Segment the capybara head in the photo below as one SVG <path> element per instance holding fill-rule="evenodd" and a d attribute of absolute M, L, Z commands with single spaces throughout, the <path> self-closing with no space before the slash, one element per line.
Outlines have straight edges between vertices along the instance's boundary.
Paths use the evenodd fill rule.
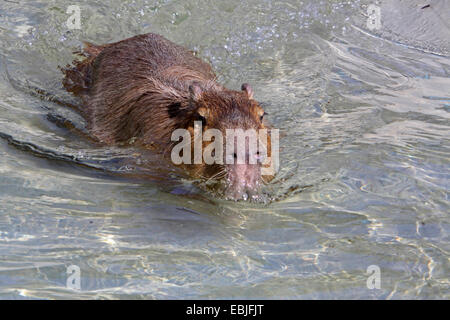
<path fill-rule="evenodd" d="M 218 90 L 202 86 L 202 84 L 195 82 L 189 86 L 189 107 L 183 110 L 189 110 L 185 127 L 192 138 L 190 151 L 193 156 L 193 164 L 185 166 L 197 176 L 206 179 L 208 183 L 213 182 L 214 186 L 223 189 L 225 197 L 236 200 L 243 199 L 258 199 L 261 184 L 270 180 L 272 176 L 262 174 L 262 170 L 270 157 L 270 133 L 264 122 L 265 112 L 258 102 L 253 99 L 253 89 L 247 84 L 242 84 L 242 91 Z M 168 110 L 174 115 L 176 114 L 176 110 Z"/>

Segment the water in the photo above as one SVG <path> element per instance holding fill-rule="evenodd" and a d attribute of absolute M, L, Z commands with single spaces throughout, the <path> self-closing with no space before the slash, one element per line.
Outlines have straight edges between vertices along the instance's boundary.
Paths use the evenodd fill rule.
<path fill-rule="evenodd" d="M 420 9 L 424 1 L 382 1 L 380 28 L 371 30 L 367 24 L 369 1 L 169 1 L 78 1 L 81 11 L 81 30 L 69 30 L 66 24 L 69 1 L 10 1 L 0 2 L 0 248 L 0 298 L 195 298 L 251 298 L 450 299 L 449 183 L 450 53 L 449 5 L 446 0 L 431 2 L 431 8 Z M 160 167 L 149 173 L 151 180 L 132 177 L 142 159 L 131 165 L 123 165 L 139 151 L 127 148 L 99 148 L 49 120 L 58 117 L 71 120 L 81 130 L 85 123 L 75 112 L 54 102 L 54 97 L 74 104 L 78 101 L 64 92 L 58 67 L 68 64 L 83 40 L 102 44 L 146 32 L 157 32 L 198 52 L 215 67 L 220 81 L 231 88 L 239 88 L 242 82 L 251 82 L 257 99 L 263 103 L 273 125 L 282 131 L 279 175 L 270 187 L 271 203 L 228 202 L 206 195 L 189 182 L 181 179 L 158 179 Z M 80 267 L 81 290 L 66 288 L 67 269 L 71 264 Z M 377 265 L 381 273 L 381 289 L 368 289 L 367 267 Z M 156 167 L 158 159 L 146 159 Z"/>

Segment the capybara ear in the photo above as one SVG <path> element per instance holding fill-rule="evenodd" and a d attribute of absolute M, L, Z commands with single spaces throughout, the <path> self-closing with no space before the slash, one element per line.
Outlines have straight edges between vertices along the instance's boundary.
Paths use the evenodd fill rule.
<path fill-rule="evenodd" d="M 200 85 L 201 84 L 197 82 L 193 82 L 189 87 L 189 91 L 191 100 L 194 101 L 198 101 L 201 97 L 203 91 Z"/>
<path fill-rule="evenodd" d="M 241 87 L 241 90 L 246 92 L 249 99 L 253 99 L 253 90 L 249 84 L 247 83 L 243 83 Z"/>

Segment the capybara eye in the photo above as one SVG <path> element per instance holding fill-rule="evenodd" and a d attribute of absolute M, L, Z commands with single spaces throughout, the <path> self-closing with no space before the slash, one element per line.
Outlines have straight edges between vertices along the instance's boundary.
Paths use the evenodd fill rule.
<path fill-rule="evenodd" d="M 206 124 L 206 118 L 200 115 L 198 116 L 198 120 L 202 122 L 202 126 L 205 126 Z"/>
<path fill-rule="evenodd" d="M 264 116 L 268 114 L 265 112 L 260 116 L 260 121 L 263 121 Z"/>

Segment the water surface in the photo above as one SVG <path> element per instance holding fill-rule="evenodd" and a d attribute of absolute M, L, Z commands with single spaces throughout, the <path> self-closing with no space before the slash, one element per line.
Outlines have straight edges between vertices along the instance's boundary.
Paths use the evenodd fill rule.
<path fill-rule="evenodd" d="M 144 298 L 151 299 L 215 298 L 336 299 L 449 299 L 450 249 L 449 228 L 450 146 L 450 37 L 448 1 L 433 1 L 430 8 L 422 9 L 423 1 L 381 1 L 381 28 L 372 30 L 367 25 L 369 1 L 201 1 L 78 1 L 81 11 L 81 30 L 69 30 L 66 23 L 70 1 L 16 1 L 0 2 L 0 299 Z M 100 148 L 55 123 L 55 118 L 68 119 L 83 130 L 84 120 L 69 108 L 55 103 L 55 99 L 75 104 L 80 103 L 62 90 L 59 68 L 70 62 L 84 41 L 107 43 L 145 32 L 155 32 L 196 51 L 214 66 L 221 82 L 232 89 L 244 82 L 252 83 L 256 99 L 264 104 L 269 120 L 282 131 L 279 175 L 269 187 L 270 203 L 229 202 L 206 195 L 183 179 L 160 180 L 153 171 L 153 179 L 143 180 L 124 175 L 139 169 L 125 161 L 138 151 L 131 148 Z M 66 288 L 67 266 L 78 265 L 81 272 L 81 291 Z M 381 272 L 381 289 L 367 288 L 367 267 L 377 265 Z M 157 159 L 146 160 L 158 167 Z"/>

